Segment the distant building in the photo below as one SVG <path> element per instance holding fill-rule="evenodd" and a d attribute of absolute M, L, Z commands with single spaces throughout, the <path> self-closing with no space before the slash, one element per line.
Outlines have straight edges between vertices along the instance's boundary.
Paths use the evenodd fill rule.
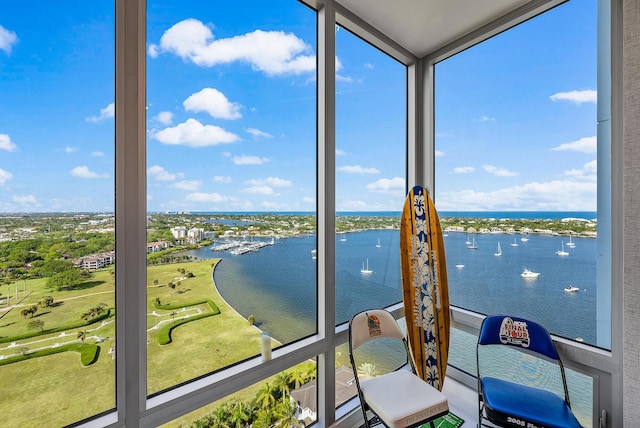
<path fill-rule="evenodd" d="M 95 270 L 103 268 L 114 263 L 115 261 L 115 251 L 111 251 L 94 255 L 88 256 L 73 260 L 74 265 L 75 265 L 82 269 L 87 270 Z"/>
<path fill-rule="evenodd" d="M 161 251 L 167 248 L 168 244 L 166 242 L 160 241 L 156 241 L 158 242 L 153 242 L 147 243 L 147 254 Z"/>
<path fill-rule="evenodd" d="M 204 229 L 202 228 L 192 228 L 187 231 L 187 240 L 191 243 L 197 243 L 203 240 L 204 238 Z"/>
<path fill-rule="evenodd" d="M 182 226 L 177 226 L 175 227 L 170 229 L 170 230 L 172 234 L 175 239 L 183 239 L 187 237 L 187 231 L 186 227 Z"/>

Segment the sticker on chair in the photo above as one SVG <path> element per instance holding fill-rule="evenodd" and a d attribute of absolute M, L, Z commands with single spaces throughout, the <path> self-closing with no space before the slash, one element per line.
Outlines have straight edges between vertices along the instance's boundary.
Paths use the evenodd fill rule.
<path fill-rule="evenodd" d="M 499 333 L 500 340 L 503 344 L 507 344 L 525 347 L 528 348 L 530 343 L 530 338 L 526 322 L 522 321 L 514 321 L 509 317 L 505 317 L 502 321 Z"/>

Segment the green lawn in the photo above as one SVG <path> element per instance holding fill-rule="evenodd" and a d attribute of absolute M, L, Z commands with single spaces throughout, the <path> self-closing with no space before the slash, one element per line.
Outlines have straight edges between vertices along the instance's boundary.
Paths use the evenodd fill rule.
<path fill-rule="evenodd" d="M 242 318 L 225 303 L 214 288 L 212 280 L 212 260 L 199 261 L 149 267 L 147 283 L 148 355 L 148 392 L 153 393 L 259 354 L 261 349 L 260 331 Z M 61 426 L 112 408 L 115 404 L 115 363 L 109 350 L 114 346 L 115 328 L 113 315 L 105 324 L 101 322 L 81 328 L 86 331 L 87 343 L 95 343 L 95 336 L 105 340 L 100 344 L 101 352 L 97 362 L 87 367 L 81 367 L 79 353 L 67 352 L 0 366 L 0 388 L 4 399 L 0 401 L 0 411 L 7 426 Z M 80 316 L 92 307 L 105 303 L 114 313 L 114 278 L 109 268 L 95 273 L 93 278 L 77 289 L 57 292 L 46 288 L 46 279 L 27 280 L 27 297 L 22 292 L 23 283 L 19 283 L 19 306 L 6 313 L 0 312 L 0 340 L 6 340 L 12 336 L 35 332 L 27 327 L 32 318 L 23 318 L 20 313 L 21 309 L 38 303 L 43 296 L 52 295 L 55 304 L 47 309 L 39 307 L 33 319 L 43 321 L 45 330 L 75 324 L 82 321 Z M 154 303 L 157 297 L 163 305 L 182 306 L 210 299 L 220 308 L 220 314 L 183 324 L 172 331 L 172 342 L 161 347 L 157 341 L 158 330 L 151 327 L 192 314 L 211 312 L 211 308 L 205 304 L 170 310 L 158 309 Z M 76 340 L 79 328 L 66 330 L 63 335 L 59 332 L 21 340 L 12 346 L 11 341 L 0 344 L 0 358 L 28 349 L 32 350 Z M 181 285 L 173 291 L 166 284 L 180 280 Z M 180 269 L 193 273 L 193 278 L 182 277 Z M 38 410 L 31 413 L 18 403 L 29 403 L 28 408 Z M 12 295 L 11 304 L 16 303 Z"/>

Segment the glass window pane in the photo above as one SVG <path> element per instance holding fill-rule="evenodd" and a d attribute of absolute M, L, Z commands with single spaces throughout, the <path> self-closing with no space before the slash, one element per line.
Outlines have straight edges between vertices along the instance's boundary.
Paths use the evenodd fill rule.
<path fill-rule="evenodd" d="M 115 332 L 114 265 L 114 1 L 102 0 L 56 2 L 34 1 L 5 3 L 0 18 L 0 186 L 0 387 L 3 398 L 0 402 L 3 426 L 64 426 L 115 408 L 115 367 L 114 354 Z"/>
<path fill-rule="evenodd" d="M 162 428 L 196 427 L 257 426 L 309 426 L 317 420 L 316 363 L 309 361 L 297 365 L 276 375 L 245 388 L 220 400 L 165 424 L 161 425 Z"/>
<path fill-rule="evenodd" d="M 402 300 L 399 254 L 399 222 L 405 194 L 406 160 L 406 67 L 342 28 L 337 27 L 336 42 L 337 57 L 336 80 L 336 323 L 345 322 L 356 313 L 368 308 L 389 306 Z"/>
<path fill-rule="evenodd" d="M 257 4 L 251 1 L 185 2 L 173 0 L 148 1 L 147 114 L 148 247 L 148 387 L 152 394 L 261 353 L 261 331 L 270 332 L 274 347 L 316 333 L 316 264 L 310 254 L 315 247 L 316 155 L 316 12 L 292 0 Z"/>
<path fill-rule="evenodd" d="M 597 148 L 600 143 L 597 128 L 597 100 L 596 1 L 567 3 L 441 62 L 436 65 L 436 203 L 447 233 L 446 242 L 451 304 L 486 314 L 508 313 L 538 321 L 554 334 L 600 346 L 608 346 L 610 331 L 597 331 L 597 321 L 602 294 L 610 295 L 610 282 L 597 280 L 599 270 L 606 267 L 597 260 L 599 240 L 609 240 L 606 231 L 601 234 L 597 227 L 599 220 L 607 221 L 608 212 L 597 212 L 598 194 L 607 195 L 609 188 L 597 187 Z"/>

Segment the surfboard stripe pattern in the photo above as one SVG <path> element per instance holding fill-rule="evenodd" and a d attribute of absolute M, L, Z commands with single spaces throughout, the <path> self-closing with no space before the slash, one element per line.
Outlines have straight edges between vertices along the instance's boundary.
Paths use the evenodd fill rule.
<path fill-rule="evenodd" d="M 444 245 L 439 219 L 432 200 L 425 188 L 416 185 L 410 192 L 406 200 L 401 221 L 401 235 L 400 242 L 404 309 L 407 322 L 407 334 L 419 376 L 441 391 L 446 371 L 449 339 L 449 304 Z"/>

